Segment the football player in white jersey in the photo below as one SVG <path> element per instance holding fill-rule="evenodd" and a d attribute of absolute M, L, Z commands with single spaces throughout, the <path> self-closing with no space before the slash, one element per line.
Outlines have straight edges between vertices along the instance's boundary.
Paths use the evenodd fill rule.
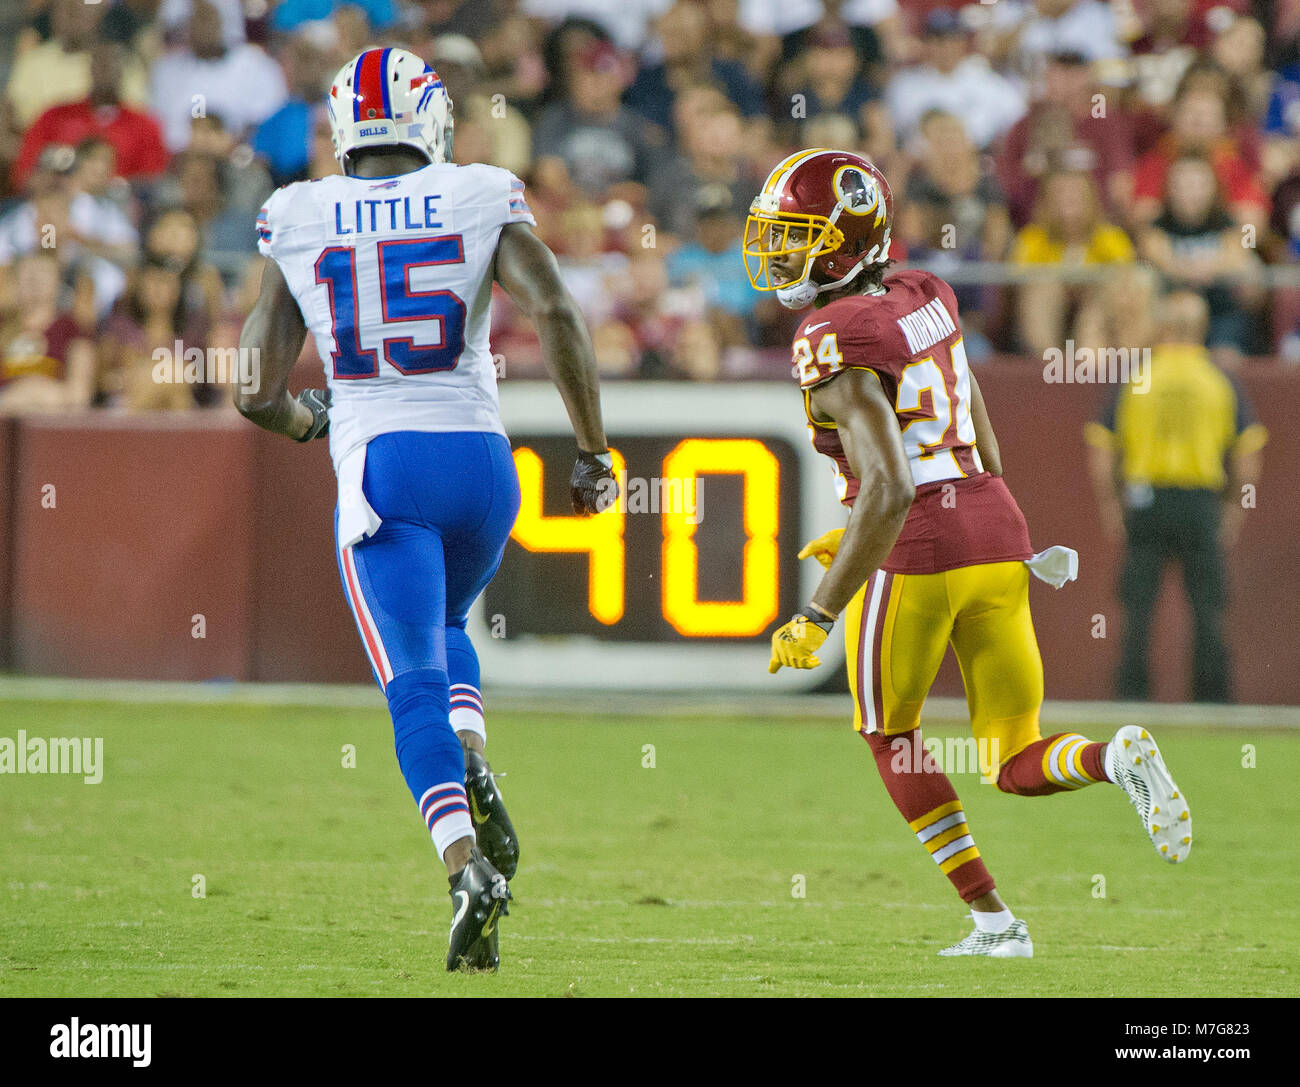
<path fill-rule="evenodd" d="M 485 733 L 478 661 L 464 627 L 469 607 L 494 575 L 519 508 L 518 480 L 498 410 L 496 374 L 489 345 L 489 300 L 495 280 L 536 325 L 548 369 L 568 410 L 579 450 L 570 488 L 576 514 L 598 514 L 618 496 L 601 417 L 594 354 L 580 310 L 560 279 L 554 255 L 535 235 L 521 180 L 493 165 L 452 165 L 452 102 L 436 72 L 411 52 L 391 48 L 365 50 L 338 72 L 327 98 L 335 151 L 344 174 L 277 189 L 257 218 L 258 247 L 267 258 L 259 298 L 242 331 L 240 346 L 260 353 L 259 390 L 236 392 L 238 410 L 258 425 L 302 442 L 328 435 L 339 486 L 336 527 L 339 572 L 372 668 L 390 706 L 398 762 L 450 876 L 453 915 L 446 969 L 497 969 L 497 925 L 518 860 L 518 842 L 484 755 Z M 286 383 L 310 330 L 324 363 L 328 387 L 289 396 Z"/>

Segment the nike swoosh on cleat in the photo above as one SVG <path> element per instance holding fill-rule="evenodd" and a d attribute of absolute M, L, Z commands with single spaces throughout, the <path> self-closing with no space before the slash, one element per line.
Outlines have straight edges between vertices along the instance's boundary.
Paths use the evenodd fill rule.
<path fill-rule="evenodd" d="M 455 891 L 453 897 L 460 899 L 460 904 L 456 910 L 451 925 L 451 931 L 454 932 L 456 926 L 463 918 L 469 906 L 469 896 L 468 892 L 461 890 Z"/>
<path fill-rule="evenodd" d="M 472 820 L 475 825 L 484 824 L 490 821 L 490 815 L 484 815 L 479 808 L 475 799 L 471 792 L 469 798 L 472 816 Z"/>

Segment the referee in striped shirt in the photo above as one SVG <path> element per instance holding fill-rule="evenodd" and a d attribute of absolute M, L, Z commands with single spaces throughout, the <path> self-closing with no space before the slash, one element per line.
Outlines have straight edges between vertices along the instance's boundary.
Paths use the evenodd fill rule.
<path fill-rule="evenodd" d="M 1171 559 L 1180 565 L 1194 621 L 1193 701 L 1232 702 L 1230 664 L 1223 631 L 1225 588 L 1224 551 L 1233 546 L 1244 518 L 1243 485 L 1258 481 L 1267 434 L 1235 380 L 1213 364 L 1204 345 L 1209 314 L 1202 296 L 1190 291 L 1173 291 L 1161 303 L 1159 336 L 1150 356 L 1149 385 L 1120 384 L 1098 420 L 1085 425 L 1092 478 L 1100 503 L 1103 524 L 1112 538 L 1126 540 L 1126 553 L 1118 589 L 1126 617 L 1115 689 L 1118 699 L 1143 701 L 1150 697 L 1148 648 L 1151 621 L 1164 568 Z"/>

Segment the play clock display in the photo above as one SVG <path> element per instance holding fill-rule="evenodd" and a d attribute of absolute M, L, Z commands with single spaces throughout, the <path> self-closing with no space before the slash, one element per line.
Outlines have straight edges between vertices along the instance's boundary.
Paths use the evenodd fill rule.
<path fill-rule="evenodd" d="M 520 480 L 521 508 L 501 569 L 471 614 L 471 629 L 486 675 L 496 685 L 685 689 L 710 688 L 785 690 L 814 686 L 825 672 L 767 674 L 768 638 L 814 588 L 822 568 L 795 558 L 803 542 L 846 519 L 835 498 L 832 467 L 811 448 L 797 392 L 784 385 L 607 384 L 602 390 L 605 423 L 621 493 L 617 505 L 594 518 L 573 517 L 568 492 L 576 447 L 558 393 L 548 383 L 502 383 L 499 393 Z M 825 667 L 837 668 L 842 651 L 830 646 L 822 655 Z"/>

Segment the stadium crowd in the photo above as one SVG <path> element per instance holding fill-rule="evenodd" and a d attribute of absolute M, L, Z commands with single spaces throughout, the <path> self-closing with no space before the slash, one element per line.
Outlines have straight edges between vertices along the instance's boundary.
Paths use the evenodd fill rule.
<path fill-rule="evenodd" d="M 1295 351 L 1300 313 L 1294 291 L 1269 291 L 1269 275 L 1300 260 L 1300 3 L 1269 0 L 704 0 L 25 0 L 0 14 L 0 87 L 0 410 L 105 406 L 134 411 L 222 405 L 224 390 L 156 380 L 156 349 L 233 347 L 261 276 L 253 219 L 273 187 L 337 171 L 322 97 L 339 66 L 369 44 L 403 44 L 436 66 L 456 103 L 455 159 L 505 165 L 527 181 L 529 203 L 587 315 L 606 378 L 786 377 L 793 315 L 750 287 L 738 252 L 748 205 L 774 163 L 799 146 L 847 146 L 870 155 L 893 183 L 896 215 L 892 257 L 929 268 L 957 284 L 972 361 L 1002 352 L 1037 358 L 1053 344 L 1141 344 L 1152 292 L 1177 285 L 1202 293 L 1210 309 L 1209 343 L 1222 363 Z M 536 337 L 501 296 L 492 335 L 507 377 L 541 373 Z"/>

